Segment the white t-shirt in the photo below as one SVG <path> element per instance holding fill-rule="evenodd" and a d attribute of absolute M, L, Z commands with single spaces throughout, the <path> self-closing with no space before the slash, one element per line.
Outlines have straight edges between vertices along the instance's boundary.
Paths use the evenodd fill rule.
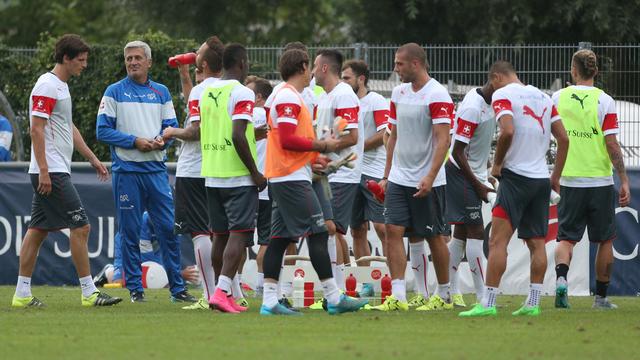
<path fill-rule="evenodd" d="M 29 98 L 29 117 L 31 125 L 33 115 L 47 120 L 44 130 L 44 138 L 45 154 L 49 173 L 70 173 L 72 156 L 74 147 L 73 140 L 72 103 L 67 83 L 62 81 L 54 73 L 48 72 L 41 75 L 33 88 Z M 31 144 L 31 158 L 29 170 L 29 174 L 39 174 L 39 167 Z"/>
<path fill-rule="evenodd" d="M 201 173 L 201 165 L 202 157 L 200 141 L 183 141 L 176 167 L 176 177 L 202 178 Z M 205 88 L 219 80 L 218 78 L 210 77 L 205 79 L 199 84 L 192 88 L 188 101 L 189 115 L 184 127 L 188 127 L 194 122 L 200 122 L 200 110 L 199 103 L 202 93 Z"/>
<path fill-rule="evenodd" d="M 363 133 L 363 137 L 365 141 L 375 135 L 380 131 L 386 129 L 389 116 L 389 102 L 381 95 L 375 92 L 370 92 L 360 99 L 360 112 L 359 117 L 364 129 Z M 386 150 L 383 144 L 376 148 L 364 152 L 362 164 L 362 174 L 380 179 L 384 176 L 384 171 L 386 163 Z"/>
<path fill-rule="evenodd" d="M 449 159 L 456 167 L 459 167 L 452 155 L 455 141 L 461 141 L 468 145 L 465 151 L 468 163 L 475 176 L 482 182 L 486 181 L 488 176 L 487 165 L 491 148 L 491 143 L 495 134 L 496 124 L 494 112 L 490 104 L 487 104 L 480 92 L 480 88 L 474 88 L 467 93 L 457 109 L 454 128 L 454 132 Z"/>
<path fill-rule="evenodd" d="M 420 91 L 414 92 L 411 83 L 404 83 L 395 87 L 392 93 L 389 119 L 389 123 L 397 129 L 397 139 L 392 164 L 389 176 L 389 181 L 406 187 L 417 187 L 422 178 L 428 174 L 434 160 L 443 165 L 445 159 L 434 159 L 433 125 L 446 124 L 450 127 L 454 112 L 454 104 L 446 89 L 436 80 L 431 78 Z M 432 185 L 434 187 L 446 184 L 446 177 L 444 168 L 442 165 Z"/>
<path fill-rule="evenodd" d="M 615 106 L 615 102 L 612 97 L 604 92 L 602 92 L 598 100 L 598 119 L 604 136 L 611 135 L 618 135 L 620 132 L 618 124 L 618 120 L 617 111 Z M 563 176 L 560 180 L 561 186 L 578 187 L 597 187 L 614 185 L 613 176 L 597 177 L 567 177 Z M 561 91 L 558 91 L 553 94 L 552 99 L 557 108 Z M 579 90 L 590 90 L 596 88 L 589 86 L 578 85 L 570 87 Z"/>
<path fill-rule="evenodd" d="M 530 178 L 549 178 L 549 173 L 546 156 L 550 144 L 551 124 L 556 121 L 561 120 L 549 96 L 542 92 L 534 86 L 512 83 L 495 91 L 492 97 L 492 104 L 498 122 L 503 115 L 511 115 L 513 119 L 514 133 L 511 145 L 505 156 L 503 168 L 508 169 L 517 174 Z"/>
<path fill-rule="evenodd" d="M 222 88 L 234 82 L 238 84 L 231 92 L 228 104 L 228 111 L 232 121 L 243 120 L 253 122 L 253 110 L 255 102 L 255 96 L 254 92 L 245 86 L 238 83 L 237 80 L 218 80 L 205 88 Z M 244 186 L 253 186 L 255 185 L 250 175 L 225 178 L 206 178 L 205 183 L 207 187 L 228 188 L 232 188 Z M 201 96 L 200 101 L 203 101 Z"/>
<path fill-rule="evenodd" d="M 353 152 L 358 157 L 355 161 L 355 166 L 352 170 L 343 166 L 336 172 L 328 176 L 330 183 L 360 183 L 361 176 L 362 158 L 364 146 L 364 130 L 362 125 L 362 121 L 359 121 L 359 99 L 351 87 L 345 83 L 341 82 L 329 93 L 319 96 L 315 118 L 317 139 L 321 139 L 325 137 L 327 131 L 333 129 L 335 117 L 340 116 L 346 120 L 348 124 L 346 129 L 358 129 L 358 140 L 356 144 L 347 148 L 343 149 L 336 153 L 327 154 L 333 160 L 341 158 Z"/>
<path fill-rule="evenodd" d="M 266 150 L 267 142 L 266 138 L 256 142 L 257 164 L 260 173 L 264 174 L 265 168 Z M 254 127 L 266 126 L 267 119 L 266 118 L 266 110 L 262 107 L 254 107 L 253 114 L 253 119 Z M 259 200 L 269 200 L 268 191 L 266 186 L 265 189 L 259 193 Z"/>
<path fill-rule="evenodd" d="M 270 110 L 270 118 L 276 120 L 272 122 L 273 127 L 277 128 L 280 123 L 288 123 L 298 125 L 298 118 L 302 106 L 304 106 L 304 100 L 299 93 L 289 87 L 281 88 L 274 91 L 274 95 Z M 308 164 L 288 175 L 281 177 L 276 177 L 269 179 L 269 182 L 276 183 L 290 181 L 306 181 L 311 182 L 312 178 L 311 164 Z"/>
<path fill-rule="evenodd" d="M 317 98 L 313 90 L 313 86 L 309 86 L 305 88 L 300 94 L 308 111 L 311 116 L 314 114 L 317 103 Z M 280 82 L 274 87 L 272 92 L 265 102 L 264 108 L 269 115 L 269 109 L 271 108 L 275 94 L 278 90 L 282 88 L 285 82 Z"/>

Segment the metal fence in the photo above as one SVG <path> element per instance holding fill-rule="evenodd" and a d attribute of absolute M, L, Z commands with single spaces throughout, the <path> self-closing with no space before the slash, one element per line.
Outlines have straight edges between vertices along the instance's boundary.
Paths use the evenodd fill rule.
<path fill-rule="evenodd" d="M 507 60 L 513 63 L 522 81 L 536 86 L 549 94 L 565 86 L 570 80 L 570 63 L 573 53 L 580 48 L 591 48 L 598 55 L 600 72 L 596 79 L 596 85 L 612 95 L 616 100 L 622 134 L 620 140 L 624 150 L 626 163 L 633 166 L 640 166 L 640 45 L 575 43 L 571 44 L 477 45 L 425 45 L 431 75 L 446 86 L 454 99 L 458 102 L 470 88 L 484 84 L 487 78 L 487 72 L 491 64 L 498 59 Z M 346 59 L 363 59 L 369 64 L 371 75 L 370 87 L 388 97 L 393 87 L 399 84 L 399 80 L 393 71 L 394 55 L 398 45 L 393 44 L 379 45 L 363 43 L 337 45 L 333 44 L 313 46 L 309 48 L 311 56 L 324 47 L 340 50 Z M 278 59 L 283 50 L 278 46 L 249 46 L 248 50 L 252 73 L 274 81 L 281 79 L 277 70 Z M 35 54 L 36 49 L 6 49 L 28 59 Z"/>

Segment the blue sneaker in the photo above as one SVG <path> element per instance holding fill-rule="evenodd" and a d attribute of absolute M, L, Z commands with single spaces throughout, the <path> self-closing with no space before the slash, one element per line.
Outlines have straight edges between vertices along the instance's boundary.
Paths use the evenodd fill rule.
<path fill-rule="evenodd" d="M 289 309 L 283 305 L 279 303 L 277 304 L 271 308 L 269 308 L 264 305 L 261 306 L 260 311 L 260 315 L 286 315 L 299 316 L 303 315 L 302 313 L 295 311 Z"/>
<path fill-rule="evenodd" d="M 374 291 L 373 285 L 369 283 L 363 283 L 362 288 L 360 292 L 360 296 L 363 297 L 374 297 L 375 294 Z"/>
<path fill-rule="evenodd" d="M 327 310 L 330 315 L 340 314 L 342 313 L 359 311 L 358 310 L 368 304 L 368 300 L 362 299 L 358 299 L 350 297 L 344 294 L 341 294 L 339 302 L 335 305 L 327 304 Z"/>

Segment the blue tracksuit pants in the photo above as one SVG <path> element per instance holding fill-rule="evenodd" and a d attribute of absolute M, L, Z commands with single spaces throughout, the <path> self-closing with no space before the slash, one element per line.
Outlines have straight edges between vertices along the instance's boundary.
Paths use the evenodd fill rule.
<path fill-rule="evenodd" d="M 125 275 L 126 286 L 129 291 L 143 292 L 142 282 L 141 257 L 139 243 L 143 212 L 147 210 L 155 229 L 162 255 L 162 261 L 168 276 L 171 294 L 175 294 L 185 290 L 184 281 L 180 272 L 180 263 L 181 257 L 179 239 L 173 232 L 174 222 L 174 210 L 173 199 L 167 172 L 139 173 L 128 173 L 114 172 L 112 179 L 118 226 L 118 231 L 121 237 L 121 243 L 123 270 Z"/>

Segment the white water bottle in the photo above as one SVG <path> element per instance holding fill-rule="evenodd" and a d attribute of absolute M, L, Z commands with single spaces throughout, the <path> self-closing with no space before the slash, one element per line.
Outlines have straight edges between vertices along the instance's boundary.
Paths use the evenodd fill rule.
<path fill-rule="evenodd" d="M 560 202 L 561 198 L 561 196 L 556 192 L 552 189 L 550 195 L 550 204 L 552 205 L 556 205 Z"/>
<path fill-rule="evenodd" d="M 304 278 L 298 274 L 295 274 L 293 281 L 293 292 L 292 296 L 293 300 L 293 307 L 298 308 L 304 308 Z"/>
<path fill-rule="evenodd" d="M 499 183 L 497 179 L 495 179 L 495 185 L 490 183 L 489 181 L 485 181 L 485 183 L 484 183 L 487 187 L 494 188 L 495 192 L 489 192 L 487 195 L 488 201 L 492 208 L 493 206 L 494 208 L 497 197 L 497 192 Z"/>

